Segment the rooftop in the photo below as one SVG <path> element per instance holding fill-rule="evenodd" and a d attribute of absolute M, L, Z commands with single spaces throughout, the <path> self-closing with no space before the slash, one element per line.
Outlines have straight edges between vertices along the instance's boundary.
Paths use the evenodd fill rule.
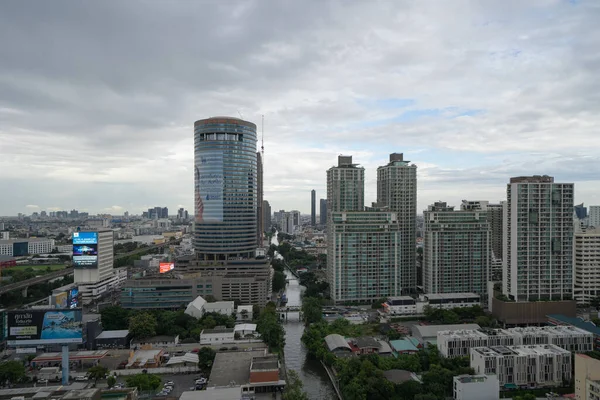
<path fill-rule="evenodd" d="M 405 370 L 395 369 L 384 371 L 383 372 L 384 377 L 389 381 L 395 384 L 401 384 L 405 382 L 413 380 L 418 381 L 417 376 L 412 372 Z"/>
<path fill-rule="evenodd" d="M 202 330 L 201 335 L 208 334 L 218 334 L 229 333 L 233 333 L 235 328 L 227 328 L 219 327 L 221 328 L 207 329 Z"/>
<path fill-rule="evenodd" d="M 254 357 L 261 357 L 265 355 L 265 350 L 254 350 L 250 351 L 220 352 L 216 354 L 208 383 L 208 388 L 235 386 L 245 385 L 249 383 L 250 375 L 250 366 Z"/>
<path fill-rule="evenodd" d="M 171 342 L 175 342 L 177 336 L 162 335 L 160 336 L 155 336 L 150 338 L 142 339 L 137 339 L 133 340 L 133 343 L 154 343 Z"/>
<path fill-rule="evenodd" d="M 241 399 L 241 387 L 223 387 L 223 388 L 201 391 L 189 391 L 183 392 L 179 398 L 179 400 L 230 400 L 234 399 L 236 400 Z"/>
<path fill-rule="evenodd" d="M 571 325 L 584 330 L 590 332 L 594 334 L 600 336 L 600 327 L 598 327 L 593 323 L 589 321 L 585 321 L 579 318 L 572 317 L 568 317 L 560 314 L 552 314 L 547 316 L 548 318 L 554 320 L 570 325 Z"/>
<path fill-rule="evenodd" d="M 254 357 L 252 360 L 251 369 L 252 371 L 265 370 L 279 370 L 279 364 L 278 360 L 276 356 L 271 355 L 269 356 Z"/>
<path fill-rule="evenodd" d="M 330 351 L 332 351 L 339 348 L 347 349 L 347 350 L 351 351 L 351 348 L 346 340 L 341 335 L 337 334 L 331 334 L 327 336 L 324 339 L 329 350 Z"/>
<path fill-rule="evenodd" d="M 208 312 L 211 312 L 207 310 L 222 309 L 233 309 L 234 307 L 234 302 L 232 301 L 216 301 L 218 302 L 205 303 L 204 306 L 204 310 Z"/>
<path fill-rule="evenodd" d="M 256 324 L 246 323 L 244 324 L 239 324 L 235 325 L 234 330 L 237 331 L 256 331 L 257 326 Z"/>
<path fill-rule="evenodd" d="M 428 298 L 429 300 L 440 299 L 462 299 L 466 298 L 481 297 L 477 294 L 473 293 L 440 293 L 438 294 L 425 294 L 424 296 Z"/>
<path fill-rule="evenodd" d="M 490 378 L 486 375 L 462 375 L 454 377 L 454 379 L 462 383 L 474 383 L 483 382 L 489 379 Z"/>
<path fill-rule="evenodd" d="M 431 337 L 437 337 L 437 333 L 440 331 L 446 331 L 469 330 L 479 330 L 480 326 L 476 324 L 457 324 L 453 325 L 415 325 L 412 327 L 413 331 L 417 331 L 421 336 L 422 338 Z"/>
<path fill-rule="evenodd" d="M 94 388 L 96 389 L 88 389 L 70 390 L 65 393 L 61 398 L 65 400 L 70 399 L 91 398 L 95 396 L 100 389 Z"/>
<path fill-rule="evenodd" d="M 408 338 L 405 338 L 401 339 L 389 341 L 393 349 L 398 352 L 412 351 L 416 352 L 419 350 L 415 344 L 410 340 Z"/>
<path fill-rule="evenodd" d="M 106 339 L 121 338 L 125 338 L 129 334 L 129 330 L 107 330 L 109 331 L 104 331 L 99 335 L 95 338 L 98 339 Z"/>

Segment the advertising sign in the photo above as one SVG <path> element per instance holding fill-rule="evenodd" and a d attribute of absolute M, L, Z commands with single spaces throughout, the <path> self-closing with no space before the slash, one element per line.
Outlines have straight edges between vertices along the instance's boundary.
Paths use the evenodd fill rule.
<path fill-rule="evenodd" d="M 68 292 L 62 292 L 54 296 L 54 300 L 53 304 L 58 308 L 63 308 L 61 309 L 67 308 L 68 298 Z"/>
<path fill-rule="evenodd" d="M 160 263 L 159 266 L 159 273 L 165 273 L 174 270 L 174 263 Z"/>
<path fill-rule="evenodd" d="M 70 289 L 68 293 L 67 306 L 66 308 L 74 309 L 79 307 L 79 297 L 78 299 L 79 293 L 78 288 L 72 288 L 74 289 Z"/>
<path fill-rule="evenodd" d="M 95 268 L 98 264 L 98 232 L 73 232 L 73 266 L 76 268 Z"/>
<path fill-rule="evenodd" d="M 223 169 L 223 154 L 219 152 L 208 152 L 200 154 L 195 166 L 195 210 L 196 222 L 223 222 L 223 184 L 224 180 Z"/>
<path fill-rule="evenodd" d="M 14 346 L 25 345 L 40 345 L 53 344 L 82 343 L 82 312 L 80 309 L 74 310 L 31 310 L 7 311 L 7 339 L 8 345 Z"/>
<path fill-rule="evenodd" d="M 17 348 L 16 351 L 17 354 L 36 354 L 37 350 L 34 346 L 33 348 Z"/>

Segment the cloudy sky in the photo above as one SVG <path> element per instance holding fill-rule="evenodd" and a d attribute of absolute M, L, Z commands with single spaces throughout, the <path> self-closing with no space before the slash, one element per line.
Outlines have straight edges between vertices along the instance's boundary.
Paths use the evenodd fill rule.
<path fill-rule="evenodd" d="M 159 1 L 0 1 L 0 214 L 76 208 L 92 212 L 135 213 L 154 205 L 193 208 L 193 121 L 215 115 L 241 116 L 260 125 L 261 114 L 265 116 L 265 197 L 274 209 L 310 210 L 310 189 L 316 189 L 318 198 L 325 197 L 325 170 L 336 163 L 338 154 L 349 154 L 366 168 L 366 201 L 376 201 L 376 167 L 387 162 L 389 152 L 402 152 L 419 167 L 419 211 L 437 199 L 456 204 L 462 199 L 503 200 L 508 177 L 526 174 L 553 174 L 559 182 L 576 182 L 576 201 L 600 205 L 600 2 L 596 0 L 382 1 L 269 0 Z"/>

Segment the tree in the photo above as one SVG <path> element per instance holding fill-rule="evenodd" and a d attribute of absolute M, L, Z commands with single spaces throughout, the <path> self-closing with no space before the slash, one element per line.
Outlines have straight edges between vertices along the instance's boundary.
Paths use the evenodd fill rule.
<path fill-rule="evenodd" d="M 288 378 L 286 384 L 285 390 L 283 394 L 283 400 L 308 400 L 308 396 L 303 390 L 303 384 L 298 375 L 296 371 L 292 370 L 288 370 Z"/>
<path fill-rule="evenodd" d="M 388 300 L 384 298 L 381 298 L 373 303 L 371 307 L 373 309 L 382 309 L 383 307 L 383 303 L 384 303 Z"/>
<path fill-rule="evenodd" d="M 128 309 L 123 308 L 119 306 L 109 306 L 104 308 L 100 311 L 101 317 L 102 325 L 105 330 L 121 330 L 128 329 L 129 325 L 129 321 L 130 313 Z"/>
<path fill-rule="evenodd" d="M 101 365 L 97 365 L 88 369 L 88 374 L 89 378 L 94 380 L 96 382 L 100 379 L 104 379 L 107 374 L 109 373 L 109 369 Z"/>
<path fill-rule="evenodd" d="M 597 309 L 595 310 L 600 310 L 600 296 L 599 296 L 597 297 L 596 297 L 590 301 L 590 305 L 595 308 Z"/>
<path fill-rule="evenodd" d="M 8 361 L 0 363 L 0 382 L 17 383 L 25 377 L 25 367 L 21 362 L 17 361 Z"/>
<path fill-rule="evenodd" d="M 142 374 L 133 375 L 126 378 L 127 387 L 136 387 L 138 390 L 143 391 L 155 390 L 159 388 L 161 384 L 161 380 L 159 376 L 155 375 L 142 373 Z"/>
<path fill-rule="evenodd" d="M 141 313 L 131 317 L 129 323 L 129 330 L 132 337 L 136 339 L 148 338 L 156 335 L 157 321 L 155 317 L 151 314 L 147 313 Z"/>
<path fill-rule="evenodd" d="M 107 382 L 108 387 L 111 388 L 116 384 L 117 379 L 113 376 L 112 375 L 108 377 Z"/>
<path fill-rule="evenodd" d="M 269 349 L 273 352 L 277 352 L 283 349 L 285 344 L 285 333 L 281 324 L 279 323 L 276 311 L 274 305 L 270 307 L 269 302 L 261 314 L 257 321 L 257 331 L 261 336 L 264 343 L 268 345 Z"/>
<path fill-rule="evenodd" d="M 321 321 L 323 317 L 322 316 L 322 307 L 321 300 L 318 298 L 310 297 L 303 300 L 302 309 L 303 317 L 306 324 L 309 324 Z"/>
<path fill-rule="evenodd" d="M 202 347 L 198 352 L 198 357 L 199 359 L 198 366 L 202 371 L 207 372 L 211 370 L 216 353 L 212 348 L 206 347 Z"/>
<path fill-rule="evenodd" d="M 536 396 L 534 394 L 528 393 L 524 393 L 526 394 L 516 396 L 515 395 L 514 400 L 536 400 Z"/>
<path fill-rule="evenodd" d="M 284 273 L 279 271 L 275 271 L 273 279 L 272 288 L 273 292 L 278 292 L 286 287 L 286 277 Z"/>

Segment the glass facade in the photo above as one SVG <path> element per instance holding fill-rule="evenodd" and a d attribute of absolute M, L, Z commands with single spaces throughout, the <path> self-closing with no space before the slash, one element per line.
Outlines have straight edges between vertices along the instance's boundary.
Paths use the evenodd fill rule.
<path fill-rule="evenodd" d="M 209 260 L 222 260 L 252 257 L 257 246 L 257 178 L 256 125 L 236 118 L 216 117 L 197 121 L 194 126 L 195 160 L 195 231 L 194 246 L 200 257 Z"/>

